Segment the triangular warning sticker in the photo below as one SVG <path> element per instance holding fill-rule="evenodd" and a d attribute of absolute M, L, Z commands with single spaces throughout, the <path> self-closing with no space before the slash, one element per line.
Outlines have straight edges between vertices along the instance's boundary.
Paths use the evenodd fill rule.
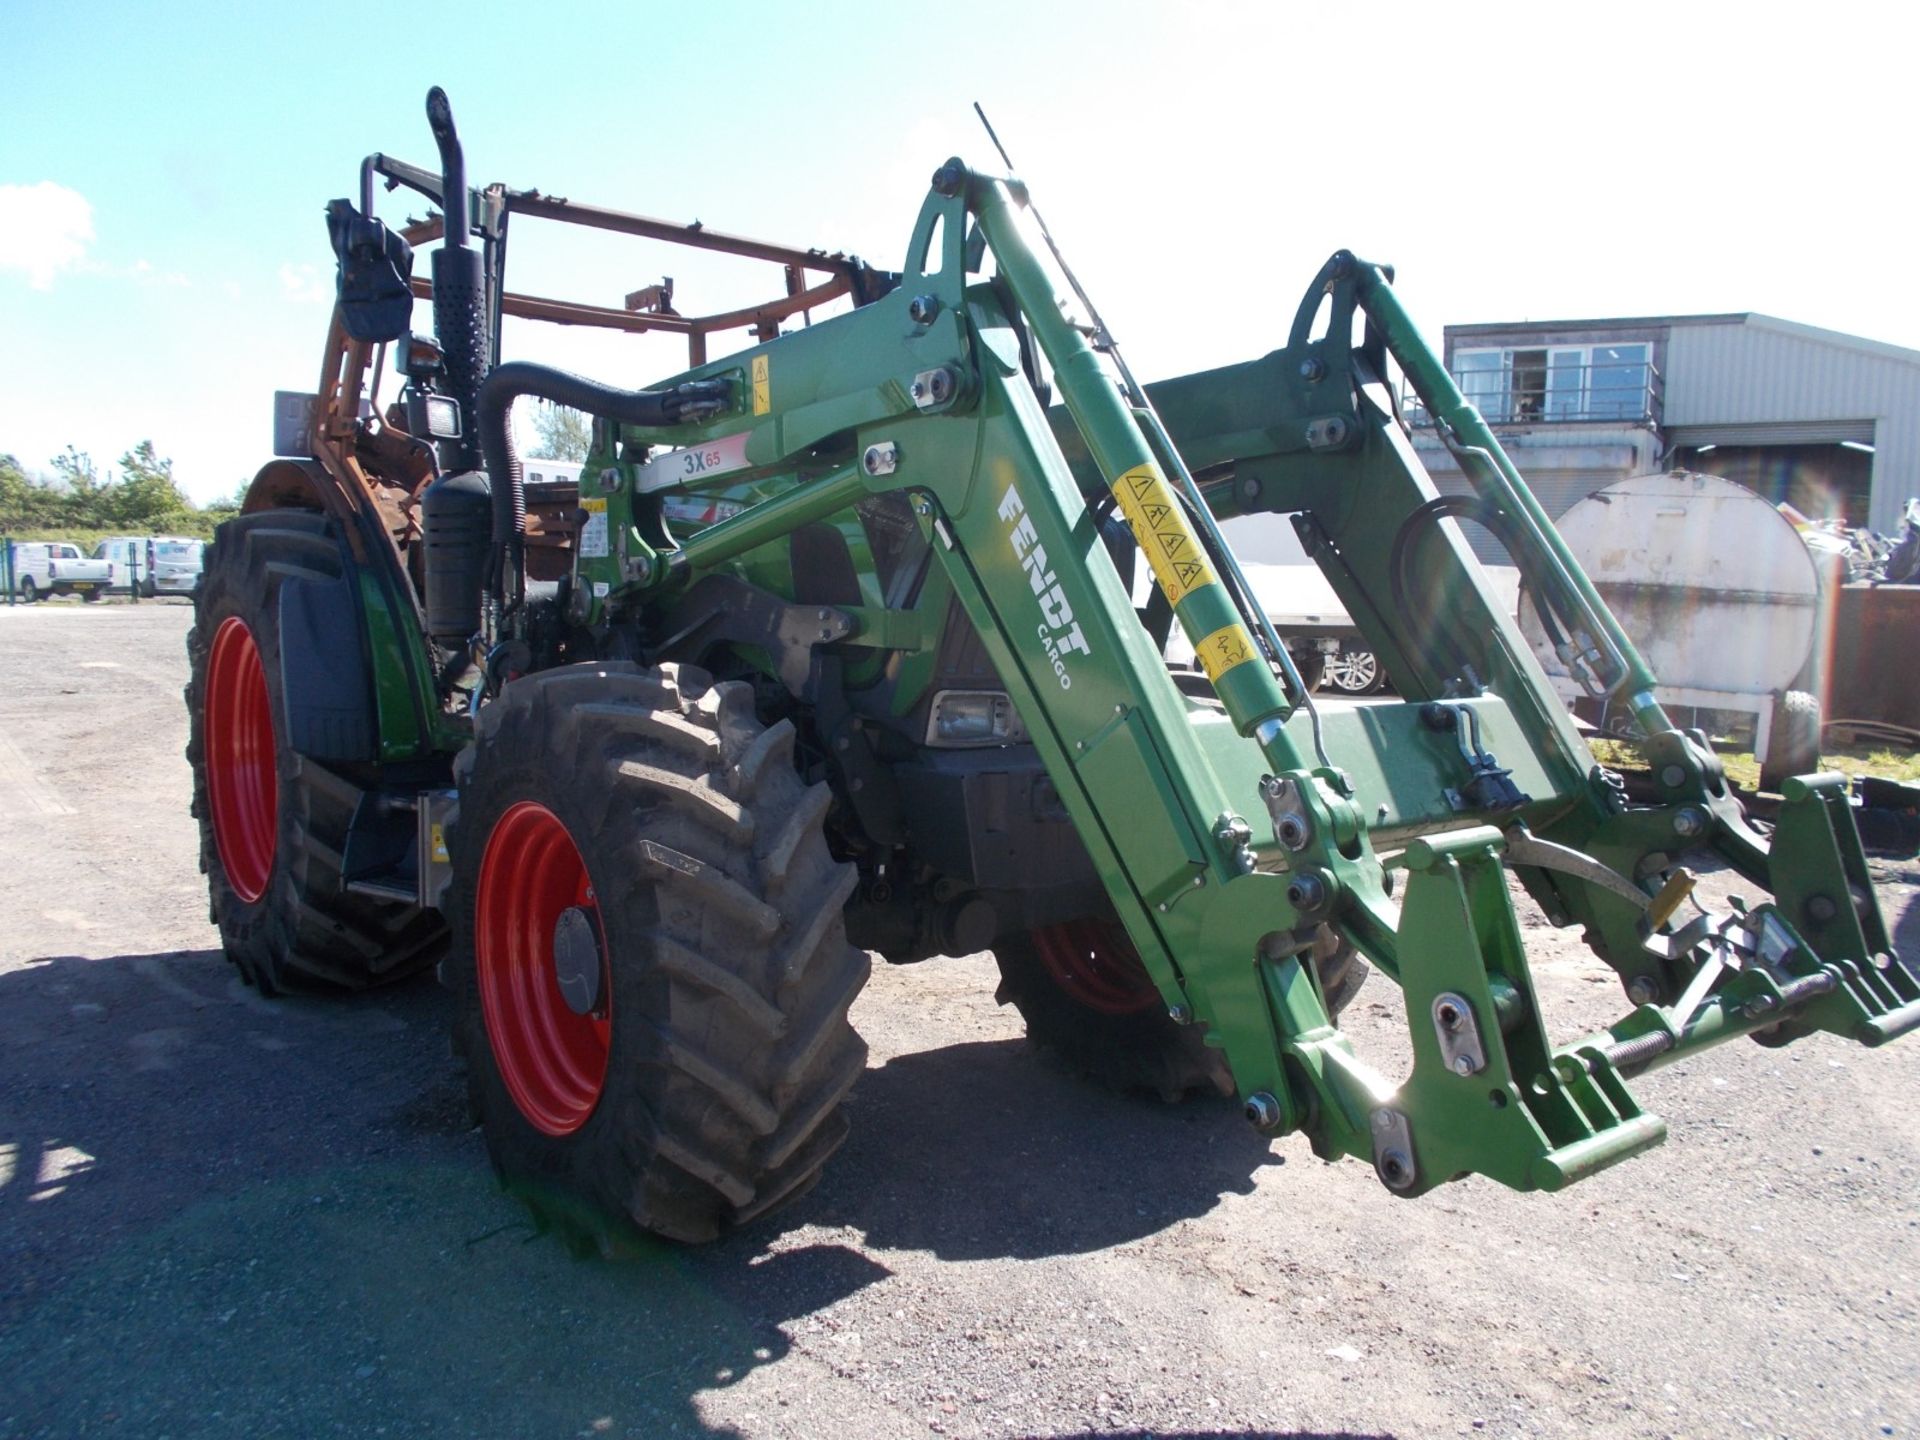
<path fill-rule="evenodd" d="M 1149 528 L 1158 530 L 1171 512 L 1171 508 L 1163 504 L 1150 504 L 1142 507 Z"/>
<path fill-rule="evenodd" d="M 1200 582 L 1205 570 L 1204 566 L 1200 561 L 1189 560 L 1175 563 L 1173 568 L 1183 590 L 1191 588 Z"/>
<path fill-rule="evenodd" d="M 1164 552 L 1170 558 L 1177 558 L 1187 542 L 1187 536 L 1176 532 L 1168 531 L 1157 535 Z"/>
<path fill-rule="evenodd" d="M 1129 483 L 1133 497 L 1139 500 L 1153 489 L 1159 478 L 1150 468 L 1128 472 L 1123 478 Z"/>

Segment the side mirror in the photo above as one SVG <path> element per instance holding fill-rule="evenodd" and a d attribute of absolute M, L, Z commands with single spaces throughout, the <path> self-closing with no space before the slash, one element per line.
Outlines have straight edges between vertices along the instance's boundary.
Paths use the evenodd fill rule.
<path fill-rule="evenodd" d="M 384 343 L 398 339 L 409 331 L 414 298 L 411 289 L 412 247 L 377 219 L 361 214 L 347 199 L 335 199 L 325 209 L 330 240 L 338 261 L 337 296 L 344 328 L 353 340 L 368 343 Z"/>

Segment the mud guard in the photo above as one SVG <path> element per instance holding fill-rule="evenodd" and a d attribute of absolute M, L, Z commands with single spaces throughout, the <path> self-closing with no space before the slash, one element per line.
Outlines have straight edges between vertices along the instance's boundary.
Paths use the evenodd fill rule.
<path fill-rule="evenodd" d="M 371 671 L 362 638 L 363 627 L 349 569 L 341 577 L 321 583 L 306 577 L 291 577 L 280 587 L 279 606 L 281 686 L 291 749 L 321 761 L 378 761 L 379 738 L 369 680 Z"/>

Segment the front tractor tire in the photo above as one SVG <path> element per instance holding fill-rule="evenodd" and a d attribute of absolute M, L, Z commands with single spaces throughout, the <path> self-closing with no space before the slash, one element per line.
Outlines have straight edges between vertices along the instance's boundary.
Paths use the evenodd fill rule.
<path fill-rule="evenodd" d="M 434 960 L 444 944 L 444 927 L 436 912 L 347 892 L 340 869 L 349 823 L 371 776 L 316 762 L 289 749 L 279 666 L 279 599 L 282 583 L 295 575 L 326 583 L 340 576 L 348 564 L 331 521 L 309 511 L 265 511 L 219 526 L 195 595 L 195 623 L 189 634 L 188 745 L 203 870 L 208 877 L 211 913 L 230 961 L 263 993 L 360 990 L 414 973 Z"/>
<path fill-rule="evenodd" d="M 1085 918 L 1042 927 L 1001 939 L 994 952 L 1002 977 L 996 999 L 1014 1005 L 1026 1023 L 1029 1040 L 1104 1087 L 1124 1093 L 1145 1092 L 1174 1102 L 1195 1094 L 1234 1095 L 1236 1082 L 1222 1050 L 1205 1045 L 1203 1026 L 1175 1023 L 1122 926 L 1112 918 Z M 1357 992 L 1368 971 L 1365 960 L 1333 928 L 1321 926 L 1310 958 L 1330 1015 L 1336 1018 Z"/>
<path fill-rule="evenodd" d="M 795 773 L 791 723 L 765 728 L 754 717 L 750 687 L 675 665 L 651 669 L 612 663 L 567 666 L 516 680 L 480 714 L 475 742 L 456 765 L 460 814 L 453 834 L 449 984 L 456 994 L 456 1043 L 467 1058 L 470 1096 L 501 1182 L 582 1252 L 622 1253 L 640 1230 L 684 1242 L 707 1241 L 801 1195 L 847 1133 L 840 1103 L 865 1067 L 866 1051 L 847 1015 L 870 970 L 869 957 L 847 944 L 842 912 L 857 875 L 830 856 L 822 830 L 829 792 Z"/>

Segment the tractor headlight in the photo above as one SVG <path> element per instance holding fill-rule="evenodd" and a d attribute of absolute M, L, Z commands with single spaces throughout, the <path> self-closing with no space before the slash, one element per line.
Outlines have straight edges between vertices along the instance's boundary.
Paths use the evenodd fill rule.
<path fill-rule="evenodd" d="M 954 748 L 1012 744 L 1026 741 L 1027 733 L 1008 696 L 1004 692 L 971 690 L 944 690 L 935 695 L 930 712 L 926 744 L 935 748 Z"/>

